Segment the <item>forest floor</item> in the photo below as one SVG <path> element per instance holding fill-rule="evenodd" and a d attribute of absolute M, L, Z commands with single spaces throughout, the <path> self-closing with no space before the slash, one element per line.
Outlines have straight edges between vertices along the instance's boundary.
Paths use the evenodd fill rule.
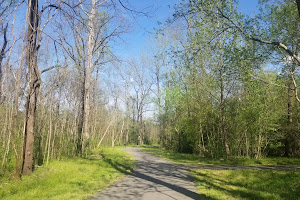
<path fill-rule="evenodd" d="M 154 154 L 161 157 L 174 162 L 179 163 L 189 169 L 194 181 L 197 186 L 200 199 L 219 200 L 224 199 L 275 199 L 300 200 L 300 168 L 299 164 L 300 159 L 276 158 L 263 158 L 258 160 L 242 158 L 233 158 L 229 160 L 217 159 L 214 160 L 202 158 L 196 155 L 175 153 L 156 148 L 144 148 L 143 151 Z"/>
<path fill-rule="evenodd" d="M 62 159 L 58 161 L 51 161 L 48 166 L 42 166 L 36 170 L 34 172 L 31 176 L 23 176 L 21 181 L 13 180 L 9 180 L 6 178 L 0 178 L 0 199 L 11 200 L 22 200 L 26 199 L 35 200 L 54 199 L 59 200 L 70 199 L 74 200 L 79 199 L 84 199 L 114 183 L 133 171 L 136 163 L 133 157 L 128 153 L 122 150 L 125 148 L 116 147 L 114 148 L 103 148 L 94 150 L 91 155 L 86 158 L 74 158 Z M 119 165 L 118 170 L 113 166 Z"/>

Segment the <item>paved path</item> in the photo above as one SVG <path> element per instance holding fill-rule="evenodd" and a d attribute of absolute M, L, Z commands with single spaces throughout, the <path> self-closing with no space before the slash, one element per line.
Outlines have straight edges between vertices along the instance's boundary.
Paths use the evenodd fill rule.
<path fill-rule="evenodd" d="M 177 200 L 200 199 L 197 189 L 188 172 L 188 167 L 181 165 L 175 164 L 162 158 L 144 152 L 137 148 L 127 148 L 126 151 L 133 155 L 137 161 L 137 167 L 135 171 L 117 183 L 109 187 L 87 199 L 90 200 L 138 200 Z"/>

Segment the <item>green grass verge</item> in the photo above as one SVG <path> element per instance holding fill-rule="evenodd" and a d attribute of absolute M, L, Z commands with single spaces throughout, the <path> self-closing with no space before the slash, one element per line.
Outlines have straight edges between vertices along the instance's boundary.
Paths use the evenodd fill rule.
<path fill-rule="evenodd" d="M 294 200 L 300 199 L 300 172 L 296 171 L 255 170 L 250 170 L 192 170 L 191 174 L 194 178 L 196 184 L 200 195 L 200 199 L 218 200 L 241 199 L 266 199 L 275 200 L 279 199 Z"/>
<path fill-rule="evenodd" d="M 204 158 L 194 154 L 189 154 L 177 153 L 170 151 L 165 150 L 158 148 L 144 148 L 143 151 L 154 154 L 176 163 L 185 164 L 219 164 L 240 165 L 300 165 L 300 159 L 298 158 L 283 158 L 279 157 L 273 158 L 268 158 L 254 159 L 243 157 L 234 157 L 226 160 L 222 159 L 214 159 Z"/>
<path fill-rule="evenodd" d="M 108 186 L 118 180 L 126 174 L 130 173 L 135 168 L 135 159 L 121 148 L 102 148 L 93 152 L 96 155 L 91 156 L 87 159 L 75 158 L 77 159 L 69 159 L 51 162 L 47 168 L 39 168 L 30 176 L 23 176 L 21 182 L 14 180 L 4 183 L 0 183 L 0 199 L 10 199 L 14 200 L 23 199 L 75 199 L 84 199 Z"/>

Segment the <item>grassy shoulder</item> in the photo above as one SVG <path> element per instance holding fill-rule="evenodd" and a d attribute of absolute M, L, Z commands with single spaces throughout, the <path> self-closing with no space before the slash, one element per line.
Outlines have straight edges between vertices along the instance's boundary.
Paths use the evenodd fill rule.
<path fill-rule="evenodd" d="M 226 160 L 222 159 L 212 159 L 200 157 L 198 155 L 192 154 L 175 153 L 175 152 L 165 150 L 158 148 L 144 148 L 143 151 L 154 154 L 176 163 L 185 164 L 189 164 L 193 165 L 200 164 L 222 164 L 235 165 L 300 165 L 300 158 L 283 158 L 279 157 L 273 158 L 268 158 L 254 159 L 242 157 L 234 157 Z"/>
<path fill-rule="evenodd" d="M 114 148 L 102 148 L 93 152 L 94 155 L 89 157 L 88 159 L 77 158 L 51 162 L 47 168 L 39 168 L 30 176 L 23 176 L 21 182 L 14 180 L 4 183 L 0 183 L 0 199 L 12 199 L 16 200 L 21 199 L 84 199 L 110 185 L 132 171 L 135 166 L 135 160 L 131 155 L 123 150 L 123 148 L 116 147 Z"/>
<path fill-rule="evenodd" d="M 226 200 L 229 199 L 268 199 L 273 200 L 280 199 L 295 200 L 300 198 L 300 171 L 286 171 L 264 170 L 250 170 L 192 170 L 191 174 L 193 176 L 200 195 L 202 199 Z"/>

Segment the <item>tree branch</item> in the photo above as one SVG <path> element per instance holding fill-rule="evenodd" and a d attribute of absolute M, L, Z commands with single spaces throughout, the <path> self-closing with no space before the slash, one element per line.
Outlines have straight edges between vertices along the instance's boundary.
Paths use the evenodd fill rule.
<path fill-rule="evenodd" d="M 61 67 L 61 65 L 54 65 L 54 66 L 47 68 L 43 70 L 42 70 L 40 74 L 42 74 L 53 69 L 57 67 Z"/>
<path fill-rule="evenodd" d="M 221 17 L 225 18 L 226 19 L 231 23 L 233 24 L 235 28 L 239 30 L 245 37 L 249 39 L 260 43 L 273 45 L 276 46 L 277 46 L 287 52 L 288 55 L 294 58 L 297 62 L 300 67 L 300 57 L 298 56 L 285 45 L 283 43 L 276 41 L 269 41 L 260 39 L 252 36 L 248 34 L 239 26 L 232 20 L 224 14 L 221 10 L 222 9 L 218 9 L 218 10 L 220 13 Z"/>
<path fill-rule="evenodd" d="M 294 72 L 291 72 L 291 76 L 295 89 L 295 96 L 296 100 L 300 103 L 300 99 L 299 99 L 297 86 L 294 76 Z"/>

